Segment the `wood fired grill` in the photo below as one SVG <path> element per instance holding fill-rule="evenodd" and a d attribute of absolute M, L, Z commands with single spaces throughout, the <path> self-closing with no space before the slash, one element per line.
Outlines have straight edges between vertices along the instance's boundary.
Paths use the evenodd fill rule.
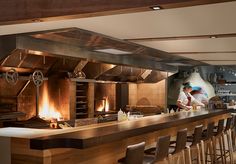
<path fill-rule="evenodd" d="M 14 50 L 8 57 L 0 61 L 0 91 L 0 127 L 3 122 L 3 126 L 31 127 L 35 127 L 39 128 L 44 127 L 49 127 L 50 117 L 46 118 L 42 113 L 41 107 L 51 108 L 50 104 L 54 104 L 55 110 L 59 109 L 62 116 L 55 117 L 58 119 L 63 120 L 63 119 L 67 120 L 70 118 L 69 107 L 69 87 L 68 80 L 61 78 L 66 76 L 68 71 L 72 71 L 80 60 L 76 59 L 66 59 L 54 57 L 44 56 L 29 54 L 31 51 L 18 50 Z M 43 103 L 46 98 L 50 102 Z M 45 74 L 48 78 L 43 78 Z M 43 112 L 47 114 L 50 112 Z M 43 105 L 48 103 L 49 105 Z"/>
<path fill-rule="evenodd" d="M 103 84 L 101 83 L 96 83 L 95 86 L 95 91 L 94 108 L 94 115 L 96 116 L 110 114 L 117 113 L 116 109 L 116 84 L 108 83 Z"/>

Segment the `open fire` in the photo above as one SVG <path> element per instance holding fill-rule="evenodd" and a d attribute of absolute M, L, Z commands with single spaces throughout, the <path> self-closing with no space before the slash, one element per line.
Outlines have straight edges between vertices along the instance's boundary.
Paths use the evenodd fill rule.
<path fill-rule="evenodd" d="M 56 119 L 58 121 L 63 120 L 61 113 L 57 110 L 56 109 L 54 104 L 53 101 L 51 101 L 48 95 L 48 84 L 46 83 L 44 83 L 43 88 L 43 92 L 42 92 L 40 97 L 41 99 L 39 106 L 39 117 L 45 120 L 54 120 Z"/>
<path fill-rule="evenodd" d="M 107 112 L 109 111 L 109 102 L 108 97 L 105 97 L 102 101 L 102 103 L 98 106 L 97 111 L 102 112 L 104 111 Z"/>

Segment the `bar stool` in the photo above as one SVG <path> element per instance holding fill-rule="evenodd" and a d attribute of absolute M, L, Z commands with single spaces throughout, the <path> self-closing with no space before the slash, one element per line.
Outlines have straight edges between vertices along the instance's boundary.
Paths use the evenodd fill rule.
<path fill-rule="evenodd" d="M 229 156 L 230 164 L 234 164 L 233 153 L 232 137 L 232 132 L 231 131 L 233 130 L 230 129 L 228 130 L 224 133 L 224 142 L 226 139 L 226 143 L 228 150 L 227 149 Z M 225 162 L 226 161 L 225 163 L 227 162 L 225 158 Z M 226 158 L 228 157 L 226 156 L 225 156 Z"/>
<path fill-rule="evenodd" d="M 187 128 L 181 130 L 180 129 L 177 133 L 176 141 L 171 141 L 171 146 L 169 148 L 169 153 L 173 155 L 174 161 L 178 163 L 179 161 L 180 163 L 181 164 L 181 162 L 185 162 L 185 155 L 184 151 L 186 147 L 187 139 Z M 172 144 L 176 144 L 174 145 L 172 147 Z"/>
<path fill-rule="evenodd" d="M 206 132 L 204 134 L 203 132 L 202 138 L 204 142 L 204 148 L 206 156 L 205 157 L 205 161 L 208 162 L 208 156 L 210 156 L 210 162 L 213 163 L 214 163 L 214 157 L 213 146 L 212 141 L 214 133 L 214 122 L 209 122 L 211 123 L 208 123 Z M 209 150 L 209 154 L 208 152 Z"/>
<path fill-rule="evenodd" d="M 223 137 L 224 123 L 224 119 L 222 119 L 218 121 L 217 131 L 215 133 L 214 131 L 213 141 L 212 139 L 213 143 L 213 147 L 214 159 L 215 164 L 220 158 L 222 161 L 223 164 L 224 162 L 224 156 L 223 158 L 224 153 L 223 150 L 224 152 L 223 145 Z M 219 150 L 220 152 L 220 156 L 218 153 L 217 155 L 217 150 Z M 217 145 L 219 145 L 219 148 L 217 149 Z"/>
<path fill-rule="evenodd" d="M 170 136 L 161 136 L 163 137 L 159 137 L 157 142 L 156 144 L 156 148 L 153 148 L 155 147 L 145 150 L 145 154 L 152 155 L 154 155 L 155 161 L 152 162 L 159 162 L 165 160 L 168 156 L 169 152 L 170 140 Z"/>
<path fill-rule="evenodd" d="M 233 115 L 231 123 L 232 121 L 233 123 L 231 128 L 232 138 L 232 143 L 233 149 L 235 152 L 235 148 L 236 144 L 235 142 L 236 136 L 236 115 Z"/>
<path fill-rule="evenodd" d="M 187 128 L 180 130 L 177 132 L 176 141 L 172 141 L 170 142 L 169 153 L 172 154 L 177 153 L 183 150 L 184 149 L 185 149 L 187 141 Z"/>
<path fill-rule="evenodd" d="M 227 118 L 226 125 L 226 127 L 224 128 L 224 132 L 228 131 L 231 127 L 232 121 L 232 119 L 234 118 L 231 117 Z"/>
<path fill-rule="evenodd" d="M 188 136 L 187 139 L 187 146 L 192 146 L 198 144 L 196 143 L 200 143 L 201 139 L 202 139 L 203 125 L 199 125 L 195 127 L 194 132 L 192 136 Z"/>
<path fill-rule="evenodd" d="M 204 149 L 204 145 L 202 141 L 201 143 L 202 135 L 203 125 L 199 125 L 195 127 L 194 132 L 192 136 L 188 136 L 187 148 L 188 146 L 189 148 L 190 149 L 186 149 L 186 154 L 187 152 L 186 158 L 188 158 L 188 164 L 191 159 L 191 164 L 193 161 L 197 161 L 197 163 L 201 163 L 204 162 L 205 164 L 205 157 L 204 153 L 205 153 Z"/>
<path fill-rule="evenodd" d="M 143 164 L 148 163 L 146 164 L 152 163 L 155 159 L 154 157 L 150 156 L 144 156 L 145 141 L 140 143 L 128 146 L 126 150 L 126 156 L 123 158 L 118 160 L 119 163 L 126 164 Z"/>
<path fill-rule="evenodd" d="M 228 136 L 229 131 L 230 129 L 231 130 L 231 126 L 232 124 L 233 119 L 234 118 L 230 117 L 228 119 L 227 117 L 226 127 L 224 128 L 223 141 L 223 152 L 224 160 L 225 164 L 227 161 L 227 157 L 230 157 L 230 161 L 232 161 L 230 146 L 231 146 L 230 143 L 229 139 L 230 140 L 231 140 L 232 143 L 232 136 L 228 137 L 230 136 Z M 232 134 L 231 131 L 230 132 L 231 136 Z"/>

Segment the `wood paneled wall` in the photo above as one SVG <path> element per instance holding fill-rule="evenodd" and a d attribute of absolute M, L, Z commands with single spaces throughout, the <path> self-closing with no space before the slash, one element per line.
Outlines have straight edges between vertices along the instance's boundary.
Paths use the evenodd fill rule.
<path fill-rule="evenodd" d="M 129 84 L 129 105 L 156 105 L 160 106 L 164 108 L 166 107 L 166 100 L 167 96 L 166 87 L 166 80 L 163 80 L 157 83 L 151 84 L 144 83 L 140 84 Z"/>

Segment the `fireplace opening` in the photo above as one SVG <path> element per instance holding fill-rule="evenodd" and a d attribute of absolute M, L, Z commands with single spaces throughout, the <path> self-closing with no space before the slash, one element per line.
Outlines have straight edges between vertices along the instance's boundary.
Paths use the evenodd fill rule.
<path fill-rule="evenodd" d="M 109 112 L 109 102 L 108 97 L 104 97 L 103 99 L 99 100 L 95 100 L 95 108 L 96 112 Z"/>
<path fill-rule="evenodd" d="M 116 113 L 116 84 L 108 84 L 99 83 L 95 84 L 95 89 L 94 106 L 94 113 L 95 117 L 99 115 L 104 115 L 109 114 Z"/>
<path fill-rule="evenodd" d="M 48 120 L 52 120 L 63 121 L 64 119 L 62 115 L 58 109 L 57 111 L 57 109 L 54 102 L 52 97 L 49 97 L 48 88 L 48 84 L 46 81 L 45 83 L 42 87 L 42 92 L 40 94 L 39 112 L 39 116 L 41 119 Z"/>

